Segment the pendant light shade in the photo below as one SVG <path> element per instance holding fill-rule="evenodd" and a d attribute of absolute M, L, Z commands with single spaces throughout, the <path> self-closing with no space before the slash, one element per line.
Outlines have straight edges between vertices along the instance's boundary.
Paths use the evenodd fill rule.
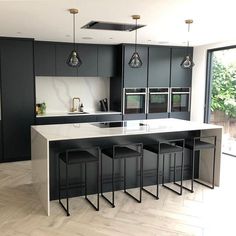
<path fill-rule="evenodd" d="M 129 62 L 129 66 L 133 68 L 140 68 L 142 66 L 142 62 L 138 53 L 136 52 L 134 52 Z"/>
<path fill-rule="evenodd" d="M 182 64 L 180 64 L 183 69 L 193 69 L 191 68 L 195 65 L 189 53 L 189 39 L 187 42 L 187 51 L 186 55 L 183 59 L 181 63 Z M 193 20 L 189 19 L 184 21 L 186 22 L 184 23 L 188 24 L 188 34 L 190 31 L 190 24 L 194 23 L 193 22 Z"/>
<path fill-rule="evenodd" d="M 132 55 L 130 60 L 129 63 L 128 63 L 131 68 L 140 68 L 142 65 L 142 61 L 137 51 L 137 20 L 141 18 L 140 17 L 139 15 L 134 15 L 133 14 L 132 19 L 134 19 L 136 23 L 135 32 L 135 49 L 133 55 Z"/>
<path fill-rule="evenodd" d="M 79 58 L 78 54 L 74 49 L 70 54 L 67 60 L 67 64 L 72 67 L 79 67 L 82 63 L 81 59 Z"/>
<path fill-rule="evenodd" d="M 67 65 L 73 67 L 79 67 L 82 63 L 82 62 L 79 56 L 77 50 L 76 52 L 75 36 L 75 14 L 79 13 L 78 12 L 78 9 L 69 9 L 69 11 L 72 15 L 73 13 L 73 40 L 74 48 L 69 55 L 69 56 L 66 62 L 67 62 Z"/>
<path fill-rule="evenodd" d="M 181 63 L 181 67 L 184 69 L 190 69 L 195 65 L 192 59 L 188 54 L 182 61 Z"/>

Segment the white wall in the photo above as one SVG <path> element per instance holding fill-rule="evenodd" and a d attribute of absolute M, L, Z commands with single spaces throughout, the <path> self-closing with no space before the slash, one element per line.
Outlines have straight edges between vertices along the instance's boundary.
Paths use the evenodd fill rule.
<path fill-rule="evenodd" d="M 107 97 L 109 101 L 109 92 L 110 80 L 109 78 L 93 77 L 35 77 L 36 83 L 36 103 L 40 103 L 45 102 L 47 107 L 46 113 L 67 112 L 71 110 L 72 104 L 72 97 L 80 97 L 82 103 L 83 103 L 85 111 L 94 111 L 99 110 L 99 100 Z"/>
<path fill-rule="evenodd" d="M 236 45 L 236 41 L 228 41 L 226 42 L 218 43 L 194 47 L 193 58 L 195 65 L 193 68 L 192 81 L 192 89 L 191 110 L 191 120 L 194 121 L 203 122 L 204 120 L 204 114 L 205 92 L 206 76 L 207 54 L 207 50 L 210 49 L 219 48 L 229 46 Z"/>

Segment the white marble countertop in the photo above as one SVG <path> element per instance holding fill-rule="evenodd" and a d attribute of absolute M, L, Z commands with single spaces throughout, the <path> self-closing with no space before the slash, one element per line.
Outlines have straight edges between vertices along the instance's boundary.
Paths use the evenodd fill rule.
<path fill-rule="evenodd" d="M 85 111 L 85 113 L 81 113 L 75 112 L 76 113 L 68 112 L 58 112 L 48 113 L 41 115 L 37 115 L 36 118 L 52 117 L 67 116 L 80 116 L 97 115 L 109 115 L 122 114 L 121 112 L 113 111 Z"/>
<path fill-rule="evenodd" d="M 179 132 L 184 131 L 216 129 L 222 129 L 222 127 L 220 126 L 209 124 L 200 123 L 182 120 L 170 118 L 164 119 L 126 121 L 128 126 L 124 127 L 101 128 L 93 125 L 93 123 L 82 123 L 70 124 L 48 125 L 44 125 L 32 126 L 30 127 L 36 131 L 49 141 L 65 140 L 90 138 L 109 137 L 115 136 L 132 135 L 158 133 Z M 139 123 L 146 124 L 141 126 L 140 127 Z"/>

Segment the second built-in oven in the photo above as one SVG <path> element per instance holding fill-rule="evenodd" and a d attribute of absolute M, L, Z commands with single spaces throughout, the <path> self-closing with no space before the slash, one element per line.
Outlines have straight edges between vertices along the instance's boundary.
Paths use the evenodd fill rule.
<path fill-rule="evenodd" d="M 171 112 L 189 112 L 190 110 L 190 88 L 171 88 Z"/>
<path fill-rule="evenodd" d="M 123 98 L 123 114 L 141 114 L 146 113 L 146 101 L 147 93 L 146 88 L 126 88 L 124 89 Z"/>
<path fill-rule="evenodd" d="M 148 109 L 148 114 L 153 113 L 165 113 L 169 112 L 169 88 L 149 88 L 148 91 L 148 106 L 147 111 Z"/>

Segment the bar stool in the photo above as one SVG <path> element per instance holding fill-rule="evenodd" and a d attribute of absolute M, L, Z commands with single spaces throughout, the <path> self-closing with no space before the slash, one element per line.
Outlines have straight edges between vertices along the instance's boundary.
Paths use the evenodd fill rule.
<path fill-rule="evenodd" d="M 69 174 L 68 167 L 73 165 L 84 164 L 85 176 L 85 186 L 84 184 L 85 192 L 85 198 L 92 206 L 95 210 L 99 211 L 99 186 L 100 182 L 99 177 L 99 163 L 100 149 L 98 148 L 91 148 L 89 149 L 70 149 L 60 153 L 59 155 L 58 168 L 59 193 L 59 202 L 62 207 L 66 212 L 68 217 L 69 215 L 70 217 L 69 208 L 69 190 L 76 187 L 70 187 L 69 182 Z M 88 199 L 87 194 L 87 164 L 93 162 L 97 163 L 97 206 L 96 206 Z M 66 186 L 62 189 L 61 182 L 61 171 L 60 164 L 61 160 L 65 164 L 66 176 Z M 61 191 L 63 190 L 67 191 L 66 192 L 66 208 L 64 205 L 61 201 Z M 97 154 L 98 155 L 94 155 L 89 152 L 89 150 L 96 150 Z"/>
<path fill-rule="evenodd" d="M 157 161 L 156 172 L 156 187 L 157 187 L 156 191 L 156 195 L 152 193 L 143 187 L 142 186 L 142 190 L 143 190 L 157 199 L 159 199 L 159 159 L 160 155 L 163 155 L 162 176 L 162 186 L 178 194 L 178 195 L 182 195 L 182 190 L 183 174 L 183 170 L 184 150 L 184 143 L 185 143 L 184 139 L 174 139 L 176 140 L 171 140 L 159 141 L 158 143 L 150 145 L 144 145 L 144 149 L 156 154 Z M 180 186 L 179 184 L 180 189 L 181 190 L 177 191 L 164 184 L 165 178 L 165 162 L 166 154 L 170 154 L 170 159 L 169 166 L 170 164 L 172 159 L 172 154 L 174 154 L 174 183 L 176 183 L 176 153 L 181 153 L 181 163 L 180 167 L 181 171 L 180 180 Z M 171 182 L 170 175 L 170 165 L 169 167 L 169 182 Z"/>
<path fill-rule="evenodd" d="M 199 137 L 194 137 L 194 138 L 190 140 L 186 140 L 185 146 L 186 148 L 191 150 L 192 152 L 192 173 L 191 184 L 191 188 L 186 188 L 188 187 L 183 186 L 183 188 L 191 192 L 193 192 L 193 182 L 196 182 L 209 188 L 214 189 L 215 175 L 215 161 L 216 147 L 216 143 L 217 137 L 215 136 L 203 136 Z M 204 149 L 212 149 L 214 150 L 213 157 L 213 166 L 212 177 L 212 181 L 211 185 L 208 185 L 200 181 L 195 179 L 194 172 L 195 156 L 195 152 L 203 150 Z M 203 139 L 211 139 L 215 141 L 213 143 L 200 140 Z"/>
<path fill-rule="evenodd" d="M 113 208 L 115 207 L 114 200 L 114 194 L 115 190 L 114 183 L 114 177 L 115 173 L 114 172 L 114 168 L 115 160 L 124 159 L 124 193 L 125 193 L 130 197 L 137 201 L 137 202 L 141 203 L 142 197 L 142 173 L 143 165 L 142 167 L 143 151 L 143 144 L 141 143 L 134 143 L 136 144 L 122 145 L 113 145 L 113 147 L 104 149 L 101 152 L 110 158 L 111 158 L 112 162 L 112 179 L 111 177 L 112 183 L 112 200 L 110 201 L 103 193 L 103 159 L 101 154 L 101 195 Z M 126 190 L 126 159 L 128 158 L 136 158 L 136 161 L 139 157 L 140 159 L 140 184 L 139 199 L 135 197 Z"/>

